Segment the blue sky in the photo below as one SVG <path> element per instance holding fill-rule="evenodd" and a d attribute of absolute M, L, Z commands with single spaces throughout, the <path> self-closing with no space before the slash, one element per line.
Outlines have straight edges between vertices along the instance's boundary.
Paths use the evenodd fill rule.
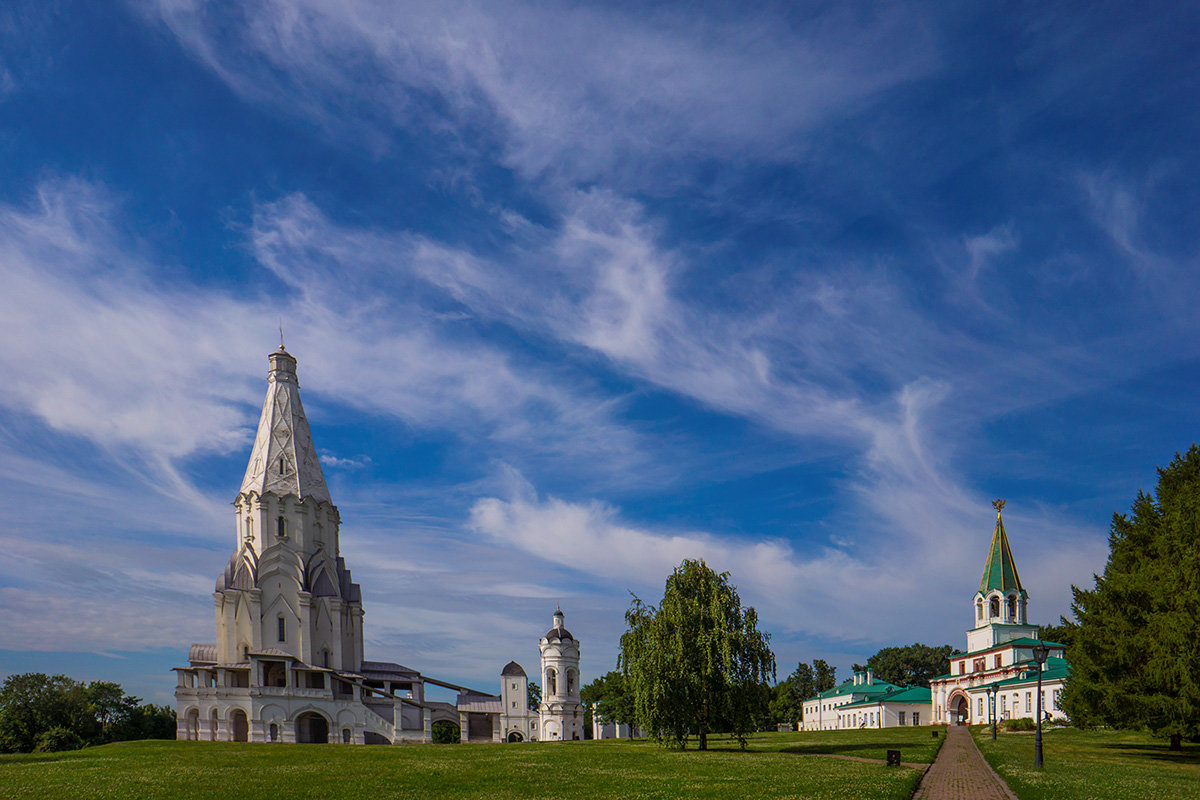
<path fill-rule="evenodd" d="M 305 406 L 343 524 L 342 550 L 364 591 L 368 655 L 488 689 L 507 660 L 536 664 L 536 642 L 560 600 L 591 677 L 612 668 L 630 592 L 656 600 L 667 572 L 686 556 L 728 571 L 771 633 L 781 672 L 820 656 L 846 670 L 881 647 L 915 641 L 961 645 L 995 517 L 989 500 L 1007 497 L 1006 523 L 1036 621 L 1055 621 L 1106 556 L 1109 517 L 1155 481 L 1154 469 L 1196 439 L 1194 389 L 1200 346 L 1197 204 L 1200 199 L 1200 70 L 1195 7 L 1090 3 L 682 4 L 282 0 L 15 3 L 0 8 L 0 613 L 0 673 L 36 669 L 112 679 L 164 702 L 190 642 L 212 640 L 211 586 L 235 542 L 231 503 L 244 469 L 280 319 L 299 367 Z"/>

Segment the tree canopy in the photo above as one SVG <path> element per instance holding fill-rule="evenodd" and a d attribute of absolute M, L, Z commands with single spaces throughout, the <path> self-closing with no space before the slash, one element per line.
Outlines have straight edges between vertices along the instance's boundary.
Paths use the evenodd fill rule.
<path fill-rule="evenodd" d="M 771 718 L 773 722 L 786 722 L 795 724 L 802 720 L 803 702 L 818 694 L 836 686 L 836 669 L 822 659 L 814 659 L 811 665 L 800 661 L 796 669 L 786 678 L 775 686 L 770 705 Z"/>
<path fill-rule="evenodd" d="M 146 738 L 174 738 L 176 731 L 175 714 L 171 708 L 142 704 L 139 698 L 127 695 L 118 684 L 98 680 L 85 685 L 64 675 L 47 676 L 41 673 L 10 675 L 0 687 L 0 752 L 30 752 L 36 749 L 50 751 L 75 748 L 104 742 Z"/>
<path fill-rule="evenodd" d="M 1074 588 L 1073 610 L 1079 622 L 1070 645 L 1071 672 L 1063 702 L 1074 723 L 1085 725 L 1100 724 L 1124 728 L 1143 728 L 1170 740 L 1172 749 L 1179 749 L 1182 738 L 1200 738 L 1200 611 L 1200 450 L 1195 445 L 1158 472 L 1158 483 L 1154 497 L 1140 491 L 1128 516 L 1114 513 L 1109 539 L 1110 554 L 1102 576 L 1095 576 L 1093 589 Z"/>
<path fill-rule="evenodd" d="M 908 685 L 929 687 L 931 679 L 949 672 L 949 657 L 955 651 L 950 645 L 930 646 L 918 642 L 907 646 L 887 647 L 882 649 L 868 659 L 866 667 L 874 671 L 874 676 L 880 680 L 902 686 Z"/>
<path fill-rule="evenodd" d="M 634 699 L 623 673 L 619 671 L 611 671 L 597 678 L 582 688 L 580 692 L 581 700 L 590 707 L 594 703 L 594 714 L 602 722 L 611 722 L 621 724 L 636 724 L 636 716 Z"/>
<path fill-rule="evenodd" d="M 663 599 L 656 609 L 635 597 L 626 615 L 627 631 L 621 636 L 620 666 L 634 697 L 635 715 L 642 730 L 662 743 L 683 748 L 691 731 L 698 735 L 700 750 L 706 750 L 709 731 L 728 730 L 745 746 L 745 735 L 764 715 L 776 666 L 767 635 L 759 631 L 757 614 L 753 608 L 744 608 L 728 573 L 716 573 L 702 561 L 684 560 L 666 580 Z"/>

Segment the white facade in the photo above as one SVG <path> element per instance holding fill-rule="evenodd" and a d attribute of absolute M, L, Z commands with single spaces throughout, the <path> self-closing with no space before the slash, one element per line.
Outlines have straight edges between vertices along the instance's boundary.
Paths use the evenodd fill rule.
<path fill-rule="evenodd" d="M 579 672 L 580 650 L 579 643 L 564 627 L 564 615 L 559 607 L 553 616 L 553 627 L 540 640 L 542 684 L 542 701 L 539 714 L 540 738 L 544 741 L 569 740 L 580 740 L 584 738 L 584 711 L 580 696 L 580 676 Z"/>
<path fill-rule="evenodd" d="M 514 661 L 504 667 L 501 674 L 501 728 L 506 742 L 534 741 L 538 739 L 539 718 L 538 712 L 529 710 L 528 697 L 528 678 L 523 668 Z"/>
<path fill-rule="evenodd" d="M 802 703 L 802 729 L 806 731 L 825 730 L 836 730 L 847 726 L 850 718 L 841 712 L 842 707 L 885 696 L 902 688 L 887 682 L 876 680 L 872 669 L 854 673 L 853 678 Z M 856 723 L 853 727 L 859 727 Z"/>
<path fill-rule="evenodd" d="M 601 720 L 596 714 L 596 706 L 594 702 L 591 707 L 592 713 L 592 738 L 596 740 L 637 738 L 641 736 L 640 731 L 636 725 Z"/>

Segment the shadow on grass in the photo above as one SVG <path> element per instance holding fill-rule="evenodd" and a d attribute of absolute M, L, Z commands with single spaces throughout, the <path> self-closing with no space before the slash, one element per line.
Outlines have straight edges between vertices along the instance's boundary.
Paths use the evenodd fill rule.
<path fill-rule="evenodd" d="M 913 750 L 912 742 L 890 743 L 875 742 L 873 743 L 810 745 L 803 745 L 781 748 L 778 752 L 801 755 L 855 755 L 859 757 L 865 757 L 858 754 L 864 751 L 870 751 L 876 754 L 876 760 L 884 761 L 877 754 L 888 749 L 901 750 Z"/>
<path fill-rule="evenodd" d="M 1195 764 L 1200 766 L 1200 747 L 1189 747 L 1185 745 L 1182 751 L 1170 751 L 1168 745 L 1115 743 L 1099 745 L 1100 749 L 1118 751 L 1131 756 L 1137 756 L 1175 763 Z"/>

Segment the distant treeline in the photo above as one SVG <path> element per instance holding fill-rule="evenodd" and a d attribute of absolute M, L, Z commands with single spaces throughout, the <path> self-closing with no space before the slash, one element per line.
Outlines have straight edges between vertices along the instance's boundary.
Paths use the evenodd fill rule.
<path fill-rule="evenodd" d="M 0 753 L 48 752 L 70 750 L 109 742 L 142 739 L 174 739 L 176 735 L 175 711 L 169 707 L 142 703 L 140 698 L 127 694 L 118 683 L 100 681 L 83 683 L 62 675 L 48 676 L 42 673 L 25 673 L 8 677 L 0 688 Z"/>

